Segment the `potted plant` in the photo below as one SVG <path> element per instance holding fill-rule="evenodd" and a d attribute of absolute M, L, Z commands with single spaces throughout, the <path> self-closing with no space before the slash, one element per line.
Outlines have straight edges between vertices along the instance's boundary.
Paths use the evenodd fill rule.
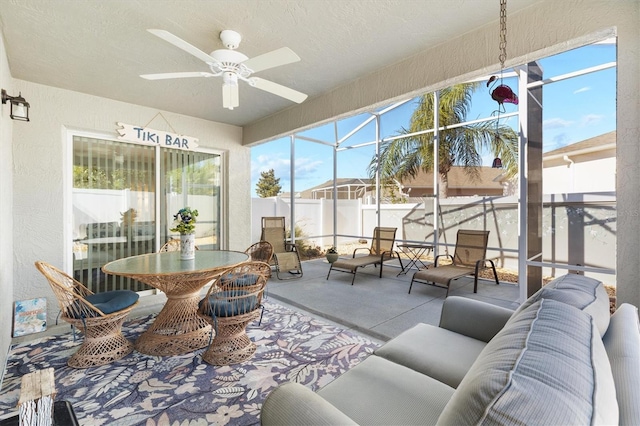
<path fill-rule="evenodd" d="M 333 263 L 337 260 L 339 256 L 335 246 L 332 246 L 327 250 L 325 254 L 326 258 L 329 263 Z"/>
<path fill-rule="evenodd" d="M 178 213 L 174 215 L 174 226 L 169 230 L 172 232 L 180 232 L 181 248 L 181 259 L 184 260 L 195 259 L 195 230 L 196 218 L 198 215 L 198 211 L 189 207 L 184 207 L 178 211 Z"/>

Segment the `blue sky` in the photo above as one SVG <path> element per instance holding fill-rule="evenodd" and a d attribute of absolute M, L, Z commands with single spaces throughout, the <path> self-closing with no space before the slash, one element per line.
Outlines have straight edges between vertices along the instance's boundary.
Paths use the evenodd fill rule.
<path fill-rule="evenodd" d="M 612 68 L 566 80 L 545 85 L 543 91 L 543 151 L 549 151 L 605 133 L 615 130 L 615 111 L 616 69 Z M 320 184 L 332 178 L 333 162 L 332 148 L 312 142 L 297 140 L 295 148 L 295 191 L 300 191 Z M 594 44 L 539 60 L 545 79 L 615 61 L 617 48 L 612 44 Z M 273 169 L 282 186 L 282 191 L 290 192 L 290 139 L 287 137 L 252 148 L 251 159 L 252 196 L 256 197 L 255 188 L 261 172 Z M 373 146 L 340 151 L 338 157 L 338 177 L 367 178 L 367 167 L 374 153 Z M 383 137 L 394 135 L 403 127 L 407 127 L 416 103 L 412 101 L 381 117 L 381 131 Z M 490 89 L 483 83 L 474 95 L 471 109 L 466 117 L 470 120 L 489 116 L 498 106 L 490 97 Z M 375 140 L 374 127 L 372 122 L 341 146 L 349 146 Z M 304 132 L 303 135 L 326 141 L 334 141 L 334 128 L 331 124 Z M 367 118 L 368 114 L 341 120 L 338 125 L 338 138 L 342 137 Z M 503 81 L 517 92 L 517 78 L 510 78 Z M 490 153 L 483 153 L 484 165 L 490 166 L 494 155 Z M 515 112 L 517 107 L 506 103 L 506 112 Z M 511 118 L 505 123 L 517 127 L 517 118 Z"/>

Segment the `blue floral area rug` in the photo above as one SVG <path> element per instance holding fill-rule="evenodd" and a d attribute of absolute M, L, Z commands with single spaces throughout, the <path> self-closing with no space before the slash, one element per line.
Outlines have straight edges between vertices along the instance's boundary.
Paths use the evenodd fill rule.
<path fill-rule="evenodd" d="M 57 393 L 56 400 L 66 400 L 71 402 L 81 425 L 143 425 L 147 426 L 226 425 L 259 425 L 259 415 L 262 403 L 271 390 L 281 383 L 298 382 L 314 390 L 321 388 L 369 356 L 378 345 L 364 337 L 273 303 L 266 302 L 262 325 L 250 324 L 247 329 L 249 336 L 259 346 L 253 357 L 243 363 L 231 366 L 215 367 L 202 361 L 203 349 L 186 355 L 167 357 L 154 357 L 135 352 L 109 365 L 80 370 L 67 367 L 66 360 L 79 346 L 81 337 L 74 342 L 71 332 L 61 336 L 48 337 L 17 345 L 11 348 L 0 395 L 0 419 L 16 413 L 22 375 L 40 369 L 54 367 Z M 133 340 L 150 325 L 155 316 L 126 320 L 123 330 L 126 337 Z"/>

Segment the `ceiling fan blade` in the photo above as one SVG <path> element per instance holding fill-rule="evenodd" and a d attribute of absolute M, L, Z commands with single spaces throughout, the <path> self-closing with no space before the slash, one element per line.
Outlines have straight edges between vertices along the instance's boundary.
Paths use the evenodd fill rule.
<path fill-rule="evenodd" d="M 217 63 L 217 61 L 209 55 L 201 50 L 176 36 L 169 32 L 165 30 L 153 29 L 148 29 L 149 32 L 157 36 L 179 48 L 189 53 L 207 63 Z"/>
<path fill-rule="evenodd" d="M 300 57 L 290 49 L 287 46 L 279 49 L 254 57 L 242 62 L 243 65 L 250 69 L 255 73 L 267 69 L 295 62 L 300 61 Z"/>
<path fill-rule="evenodd" d="M 228 109 L 233 110 L 234 108 L 239 106 L 239 90 L 237 84 L 223 84 L 222 88 L 223 102 L 223 107 Z"/>
<path fill-rule="evenodd" d="M 297 103 L 302 103 L 307 97 L 307 95 L 295 90 L 268 80 L 263 79 L 256 77 L 254 77 L 249 80 L 251 80 L 250 84 L 255 87 L 262 90 L 269 92 Z"/>
<path fill-rule="evenodd" d="M 181 78 L 204 77 L 211 77 L 215 75 L 208 72 L 176 72 L 174 73 L 167 73 L 147 74 L 139 75 L 143 78 L 149 80 L 155 80 L 168 79 Z"/>

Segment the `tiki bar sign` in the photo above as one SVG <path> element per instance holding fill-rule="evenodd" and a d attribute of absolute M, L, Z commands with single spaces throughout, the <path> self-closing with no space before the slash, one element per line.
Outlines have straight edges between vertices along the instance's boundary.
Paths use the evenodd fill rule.
<path fill-rule="evenodd" d="M 162 147 L 186 150 L 192 150 L 198 146 L 196 138 L 190 137 L 153 129 L 118 122 L 117 125 L 121 127 L 116 130 L 119 134 L 118 139 L 123 140 L 142 143 L 149 145 L 158 145 Z"/>

